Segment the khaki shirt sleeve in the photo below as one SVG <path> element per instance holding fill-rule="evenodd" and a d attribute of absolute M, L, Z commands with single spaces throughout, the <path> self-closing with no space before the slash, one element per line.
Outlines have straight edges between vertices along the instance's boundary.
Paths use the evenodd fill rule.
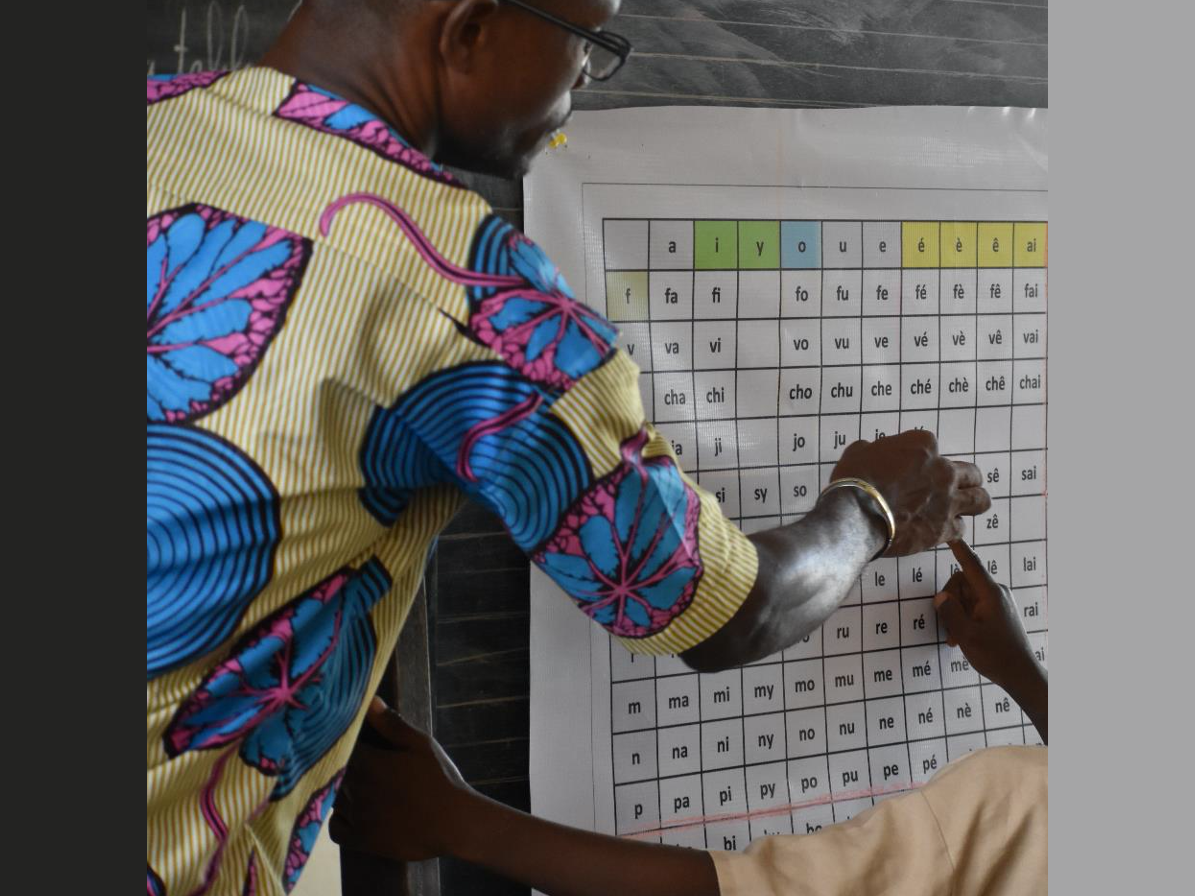
<path fill-rule="evenodd" d="M 809 835 L 772 836 L 755 842 L 743 853 L 712 851 L 722 896 L 753 894 L 760 896 L 868 896 L 872 894 L 1023 896 L 1046 892 L 1046 827 L 1047 821 L 1046 748 L 1012 747 L 979 751 L 952 763 L 920 790 L 890 798 L 850 820 Z"/>

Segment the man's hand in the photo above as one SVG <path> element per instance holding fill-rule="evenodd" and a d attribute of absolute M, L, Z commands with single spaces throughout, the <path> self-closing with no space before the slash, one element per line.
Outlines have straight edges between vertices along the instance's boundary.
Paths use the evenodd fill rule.
<path fill-rule="evenodd" d="M 432 738 L 407 723 L 376 696 L 368 711 L 366 722 L 377 736 L 367 736 L 365 728 L 352 755 L 329 822 L 329 834 L 334 842 L 359 851 L 403 861 L 418 861 L 451 853 L 454 835 L 461 827 L 459 821 L 471 801 L 478 799 L 449 758 Z M 388 746 L 374 745 L 384 740 Z"/>
<path fill-rule="evenodd" d="M 1035 657 L 1011 590 L 995 581 L 989 574 L 978 557 L 965 542 L 958 540 L 949 544 L 961 567 L 947 582 L 943 591 L 935 596 L 934 605 L 947 634 L 947 644 L 959 646 L 969 662 L 978 672 L 1005 689 L 1030 717 L 1045 741 L 1046 735 L 1047 675 Z"/>
<path fill-rule="evenodd" d="M 872 442 L 861 440 L 849 445 L 833 471 L 832 478 L 853 477 L 867 480 L 883 494 L 895 517 L 897 536 L 884 556 L 902 556 L 922 552 L 942 543 L 961 538 L 965 530 L 960 515 L 979 515 L 990 508 L 991 500 L 984 488 L 980 471 L 974 464 L 949 460 L 939 455 L 935 436 L 927 431 L 911 430 Z"/>

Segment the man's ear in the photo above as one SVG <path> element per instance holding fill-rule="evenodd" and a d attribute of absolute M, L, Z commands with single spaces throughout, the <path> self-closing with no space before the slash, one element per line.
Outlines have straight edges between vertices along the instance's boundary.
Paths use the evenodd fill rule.
<path fill-rule="evenodd" d="M 438 48 L 441 59 L 446 66 L 460 73 L 470 73 L 476 64 L 478 53 L 497 40 L 495 25 L 496 16 L 499 11 L 499 0 L 457 0 L 450 4 L 440 29 Z"/>

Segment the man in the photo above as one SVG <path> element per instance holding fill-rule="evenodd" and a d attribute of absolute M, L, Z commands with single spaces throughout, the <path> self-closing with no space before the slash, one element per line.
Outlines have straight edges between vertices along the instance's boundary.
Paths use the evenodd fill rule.
<path fill-rule="evenodd" d="M 848 447 L 834 474 L 838 481 L 803 522 L 746 538 L 679 470 L 669 447 L 643 416 L 633 362 L 614 346 L 615 328 L 579 303 L 544 254 L 443 169 L 441 163 L 512 176 L 521 174 L 570 112 L 570 90 L 611 72 L 627 45 L 593 32 L 617 11 L 615 0 L 529 5 L 508 0 L 308 0 L 257 67 L 147 80 L 147 887 L 150 892 L 278 892 L 294 885 L 332 803 L 361 720 L 409 607 L 435 536 L 467 496 L 499 514 L 515 542 L 596 621 L 637 651 L 681 654 L 692 667 L 710 671 L 769 655 L 801 638 L 830 615 L 871 557 L 918 552 L 961 533 L 960 516 L 988 509 L 977 468 L 939 458 L 933 436 L 917 432 Z"/>

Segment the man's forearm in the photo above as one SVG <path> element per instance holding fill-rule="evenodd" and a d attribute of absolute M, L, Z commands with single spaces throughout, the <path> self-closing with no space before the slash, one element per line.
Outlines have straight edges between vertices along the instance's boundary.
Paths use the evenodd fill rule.
<path fill-rule="evenodd" d="M 749 536 L 759 554 L 759 569 L 754 587 L 736 614 L 715 635 L 680 656 L 692 667 L 700 671 L 715 671 L 761 659 L 788 647 L 819 627 L 845 598 L 867 562 L 884 546 L 888 534 L 883 519 L 863 503 L 872 500 L 855 489 L 838 489 L 827 493 L 804 519 L 796 523 Z"/>
<path fill-rule="evenodd" d="M 473 793 L 460 794 L 469 803 L 457 814 L 463 821 L 454 855 L 554 896 L 716 896 L 719 892 L 716 873 L 711 857 L 704 851 L 632 841 L 575 829 L 540 819 Z"/>

